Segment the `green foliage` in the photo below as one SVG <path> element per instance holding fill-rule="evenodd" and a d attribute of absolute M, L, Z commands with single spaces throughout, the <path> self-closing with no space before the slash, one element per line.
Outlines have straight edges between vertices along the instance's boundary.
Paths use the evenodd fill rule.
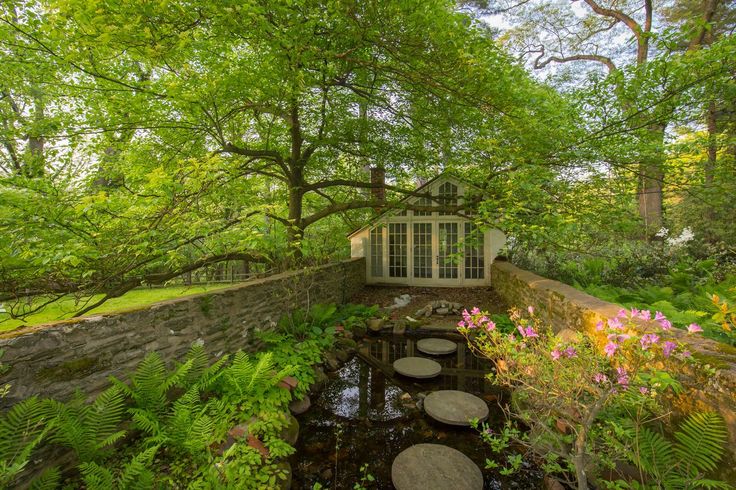
<path fill-rule="evenodd" d="M 323 347 L 332 342 L 324 339 L 327 334 L 322 330 L 318 338 L 315 332 L 300 342 L 282 335 L 269 351 L 251 355 L 238 351 L 232 356 L 222 356 L 212 362 L 201 345 L 195 343 L 183 361 L 168 369 L 158 354 L 150 353 L 139 365 L 127 383 L 111 377 L 112 385 L 87 405 L 81 392 L 69 403 L 31 398 L 17 404 L 0 418 L 0 481 L 5 486 L 11 485 L 32 459 L 33 451 L 45 444 L 54 444 L 72 449 L 77 457 L 82 482 L 89 489 L 144 489 L 160 486 L 202 488 L 261 488 L 279 481 L 287 475 L 278 461 L 293 453 L 293 448 L 279 437 L 288 423 L 288 404 L 292 399 L 290 392 L 277 385 L 287 375 L 295 376 L 299 382 L 293 396 L 302 397 L 314 379 L 312 365 L 320 361 Z M 216 450 L 233 427 L 243 423 L 247 425 L 248 434 L 258 438 L 269 450 L 269 458 L 265 460 L 258 451 L 239 440 L 220 456 Z M 38 476 L 32 485 L 39 489 L 56 488 L 61 480 L 59 470 L 52 468 Z M 326 322 L 335 312 L 328 307 L 320 317 Z"/>
<path fill-rule="evenodd" d="M 17 403 L 0 418 L 0 484 L 3 488 L 9 486 L 14 480 L 28 465 L 33 450 L 40 445 L 55 425 L 53 411 L 48 401 L 32 397 Z"/>
<path fill-rule="evenodd" d="M 633 426 L 629 434 L 633 439 L 632 449 L 629 455 L 632 462 L 645 473 L 646 479 L 645 483 L 632 482 L 629 488 L 642 489 L 666 488 L 674 490 L 695 488 L 716 489 L 729 489 L 733 487 L 725 482 L 705 478 L 718 468 L 718 463 L 723 457 L 728 436 L 727 428 L 722 418 L 715 412 L 692 413 L 685 419 L 674 433 L 674 440 L 665 437 L 662 433 L 645 426 Z"/>

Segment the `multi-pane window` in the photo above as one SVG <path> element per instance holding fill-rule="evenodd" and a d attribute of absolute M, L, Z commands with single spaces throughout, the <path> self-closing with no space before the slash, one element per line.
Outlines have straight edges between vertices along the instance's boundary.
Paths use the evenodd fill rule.
<path fill-rule="evenodd" d="M 408 260 L 407 253 L 408 252 L 407 227 L 407 223 L 388 223 L 388 248 L 389 270 L 389 277 L 407 277 L 407 264 Z"/>
<path fill-rule="evenodd" d="M 416 278 L 432 278 L 432 246 L 431 242 L 432 230 L 432 223 L 413 223 L 413 276 Z"/>
<path fill-rule="evenodd" d="M 457 206 L 458 202 L 458 187 L 450 182 L 446 182 L 439 186 L 438 193 L 439 201 L 440 205 L 445 206 Z M 439 215 L 452 215 L 452 212 L 445 211 L 441 211 Z"/>
<path fill-rule="evenodd" d="M 370 247 L 371 269 L 371 277 L 383 277 L 383 228 L 379 226 L 376 227 L 371 229 L 370 234 Z"/>
<path fill-rule="evenodd" d="M 417 205 L 420 206 L 424 206 L 428 207 L 432 205 L 432 202 L 430 198 L 426 197 L 423 197 L 418 200 Z M 432 212 L 430 211 L 414 211 L 414 216 L 431 216 Z"/>
<path fill-rule="evenodd" d="M 454 279 L 458 278 L 458 267 L 455 261 L 456 256 L 458 252 L 458 223 L 438 223 L 439 241 L 439 279 Z"/>
<path fill-rule="evenodd" d="M 472 223 L 464 223 L 464 233 L 465 249 L 464 253 L 465 271 L 465 279 L 484 279 L 484 236 L 481 230 Z"/>

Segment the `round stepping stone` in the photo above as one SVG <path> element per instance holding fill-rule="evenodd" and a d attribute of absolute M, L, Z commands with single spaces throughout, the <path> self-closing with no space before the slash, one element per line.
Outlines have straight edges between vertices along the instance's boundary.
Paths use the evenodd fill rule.
<path fill-rule="evenodd" d="M 487 404 L 481 399 L 469 393 L 453 390 L 443 390 L 430 393 L 424 400 L 423 406 L 428 415 L 434 419 L 440 422 L 451 425 L 466 426 L 470 425 L 469 420 L 476 418 L 482 421 L 488 417 L 489 411 Z"/>
<path fill-rule="evenodd" d="M 435 377 L 441 373 L 441 365 L 435 361 L 429 359 L 418 357 L 406 357 L 394 361 L 393 366 L 396 372 L 402 375 L 419 379 L 423 379 Z"/>
<path fill-rule="evenodd" d="M 483 479 L 481 471 L 471 459 L 455 449 L 446 446 L 434 444 L 417 444 L 401 452 L 394 460 L 391 470 L 392 482 L 397 490 L 483 490 Z"/>
<path fill-rule="evenodd" d="M 454 353 L 457 349 L 457 344 L 449 340 L 437 338 L 425 338 L 427 339 L 422 339 L 417 342 L 416 346 L 418 350 L 426 354 L 433 355 L 442 355 Z"/>

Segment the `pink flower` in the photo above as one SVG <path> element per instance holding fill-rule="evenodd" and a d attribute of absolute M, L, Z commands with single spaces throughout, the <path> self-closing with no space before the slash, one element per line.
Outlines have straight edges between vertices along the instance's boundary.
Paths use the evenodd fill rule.
<path fill-rule="evenodd" d="M 604 352 L 606 353 L 607 357 L 612 357 L 616 351 L 618 347 L 618 345 L 617 344 L 613 342 L 609 342 L 604 348 Z"/>
<path fill-rule="evenodd" d="M 608 340 L 616 342 L 623 342 L 629 339 L 631 335 L 625 334 L 618 334 L 612 333 L 607 336 Z"/>
<path fill-rule="evenodd" d="M 479 320 L 478 318 L 478 323 L 481 324 L 485 323 L 490 321 L 488 317 L 484 315 Z"/>
<path fill-rule="evenodd" d="M 596 373 L 593 378 L 594 382 L 599 383 L 603 383 L 607 381 L 608 379 L 606 375 L 602 373 Z"/>
<path fill-rule="evenodd" d="M 631 318 L 635 318 L 639 316 L 639 312 L 640 313 L 638 309 L 632 307 L 630 311 L 631 317 Z"/>
<path fill-rule="evenodd" d="M 534 315 L 534 307 L 532 306 L 528 306 L 527 310 L 529 314 L 530 315 Z"/>
<path fill-rule="evenodd" d="M 661 319 L 663 320 L 660 320 L 660 325 L 662 329 L 663 330 L 667 331 L 671 329 L 672 328 L 672 324 L 669 320 L 665 319 Z"/>
<path fill-rule="evenodd" d="M 629 377 L 624 367 L 618 367 L 617 370 L 617 384 L 624 386 L 627 386 L 629 382 Z"/>
<path fill-rule="evenodd" d="M 477 307 L 473 307 L 470 313 L 473 315 L 477 315 L 481 313 L 480 309 Z"/>
<path fill-rule="evenodd" d="M 555 349 L 550 352 L 552 359 L 556 361 L 560 359 L 562 355 L 562 353 L 559 349 Z"/>
<path fill-rule="evenodd" d="M 617 318 L 626 318 L 628 315 L 628 311 L 625 309 L 620 309 L 617 315 Z"/>
<path fill-rule="evenodd" d="M 649 391 L 647 387 L 640 387 L 639 390 L 641 394 L 646 395 L 648 392 Z"/>
<path fill-rule="evenodd" d="M 469 322 L 471 320 L 471 316 L 467 309 L 464 309 L 462 313 L 463 319 L 467 322 Z"/>
<path fill-rule="evenodd" d="M 646 350 L 651 346 L 657 343 L 660 339 L 656 334 L 646 334 L 641 337 L 640 342 L 643 350 Z"/>
<path fill-rule="evenodd" d="M 596 329 L 597 331 L 601 331 L 604 329 L 604 325 L 603 321 L 598 321 L 596 324 Z"/>
<path fill-rule="evenodd" d="M 690 351 L 684 351 L 680 354 L 682 358 L 687 358 L 691 357 L 691 355 Z"/>
<path fill-rule="evenodd" d="M 699 325 L 695 323 L 692 323 L 687 327 L 688 333 L 692 334 L 693 333 L 701 332 L 704 330 Z"/>
<path fill-rule="evenodd" d="M 642 310 L 639 314 L 639 318 L 641 318 L 643 320 L 647 321 L 651 319 L 651 312 L 648 310 Z"/>
<path fill-rule="evenodd" d="M 576 357 L 577 355 L 576 349 L 573 347 L 571 346 L 564 350 L 564 352 L 565 356 L 569 358 Z"/>
<path fill-rule="evenodd" d="M 538 337 L 538 335 L 535 331 L 531 326 L 524 328 L 522 326 L 518 326 L 517 328 L 521 334 L 523 338 L 529 338 Z"/>
<path fill-rule="evenodd" d="M 611 319 L 609 319 L 607 323 L 610 328 L 618 330 L 623 329 L 624 325 L 618 317 Z"/>
<path fill-rule="evenodd" d="M 496 324 L 492 321 L 488 321 L 488 322 L 485 327 L 487 331 L 491 331 L 495 329 L 496 328 Z"/>
<path fill-rule="evenodd" d="M 659 311 L 656 311 L 655 315 L 654 320 L 660 322 L 663 320 L 666 320 L 666 316 Z"/>
<path fill-rule="evenodd" d="M 670 341 L 666 341 L 663 346 L 662 351 L 663 349 L 663 354 L 665 357 L 669 357 L 673 351 L 677 348 L 677 344 L 674 342 Z"/>
<path fill-rule="evenodd" d="M 457 328 L 462 328 L 466 327 L 466 325 L 464 321 L 460 321 L 461 322 L 458 322 L 457 326 L 459 327 Z"/>

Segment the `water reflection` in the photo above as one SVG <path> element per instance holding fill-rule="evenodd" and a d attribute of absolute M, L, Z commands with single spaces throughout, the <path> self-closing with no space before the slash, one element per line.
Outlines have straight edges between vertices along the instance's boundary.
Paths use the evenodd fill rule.
<path fill-rule="evenodd" d="M 321 393 L 313 398 L 313 407 L 299 418 L 301 430 L 296 454 L 291 460 L 294 471 L 293 489 L 310 489 L 319 481 L 325 488 L 350 489 L 360 478 L 360 466 L 367 463 L 369 472 L 377 479 L 370 488 L 392 489 L 390 472 L 393 459 L 403 450 L 417 443 L 439 443 L 458 449 L 483 468 L 485 459 L 492 456 L 473 429 L 446 426 L 430 419 L 417 405 L 421 398 L 420 394 L 440 389 L 457 389 L 475 393 L 487 401 L 491 410 L 489 422 L 494 428 L 501 428 L 503 416 L 495 401 L 499 392 L 484 379 L 490 367 L 466 350 L 458 337 L 446 337 L 459 343 L 458 352 L 447 356 L 425 356 L 414 348 L 420 337 L 416 334 L 402 337 L 372 337 L 364 340 L 359 347 L 360 354 L 334 373 Z M 392 361 L 407 355 L 431 357 L 442 364 L 441 376 L 428 380 L 414 380 L 394 375 Z M 485 488 L 539 488 L 542 474 L 535 471 L 515 475 L 512 482 L 484 470 Z"/>

